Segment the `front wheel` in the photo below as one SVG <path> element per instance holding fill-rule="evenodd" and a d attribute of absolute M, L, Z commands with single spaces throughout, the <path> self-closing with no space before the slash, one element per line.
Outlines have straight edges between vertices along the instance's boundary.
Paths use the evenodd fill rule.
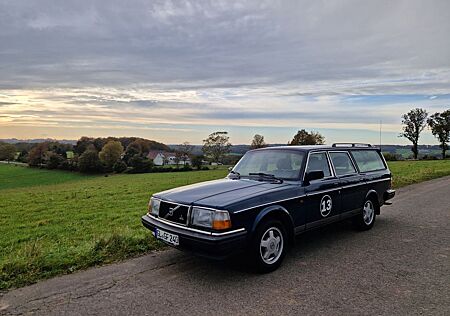
<path fill-rule="evenodd" d="M 261 224 L 255 232 L 255 237 L 252 242 L 250 251 L 251 253 L 253 263 L 259 272 L 266 273 L 276 270 L 281 264 L 286 253 L 286 232 L 281 222 L 275 220 L 271 220 Z"/>
<path fill-rule="evenodd" d="M 364 203 L 361 213 L 359 215 L 355 216 L 353 221 L 357 229 L 362 230 L 367 230 L 371 229 L 374 225 L 376 217 L 375 206 L 374 202 L 370 199 L 366 199 Z"/>

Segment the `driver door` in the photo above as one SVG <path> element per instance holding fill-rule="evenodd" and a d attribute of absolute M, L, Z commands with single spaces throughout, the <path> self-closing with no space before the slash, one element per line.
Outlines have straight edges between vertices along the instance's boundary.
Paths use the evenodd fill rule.
<path fill-rule="evenodd" d="M 338 220 L 341 209 L 340 182 L 335 176 L 329 160 L 328 154 L 325 152 L 314 152 L 309 154 L 306 171 L 323 171 L 324 175 L 324 178 L 317 180 L 310 181 L 305 187 L 306 230 Z"/>

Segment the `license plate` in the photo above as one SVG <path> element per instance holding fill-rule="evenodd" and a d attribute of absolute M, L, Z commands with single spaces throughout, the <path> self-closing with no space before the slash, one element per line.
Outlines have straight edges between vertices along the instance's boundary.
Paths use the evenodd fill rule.
<path fill-rule="evenodd" d="M 159 229 L 155 229 L 156 231 L 156 238 L 168 243 L 168 244 L 176 246 L 180 245 L 179 244 L 179 236 L 174 234 L 169 233 Z"/>

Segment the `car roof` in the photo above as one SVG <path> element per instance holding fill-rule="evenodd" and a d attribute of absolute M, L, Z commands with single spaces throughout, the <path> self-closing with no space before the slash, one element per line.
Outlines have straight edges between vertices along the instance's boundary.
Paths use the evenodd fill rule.
<path fill-rule="evenodd" d="M 329 145 L 298 145 L 292 146 L 286 145 L 288 146 L 280 146 L 268 147 L 251 150 L 251 151 L 272 150 L 295 150 L 300 151 L 307 152 L 315 150 L 333 150 L 337 151 L 342 150 L 379 150 L 379 148 L 378 147 L 368 146 L 363 146 L 357 145 L 353 146 L 335 145 L 337 146 Z"/>

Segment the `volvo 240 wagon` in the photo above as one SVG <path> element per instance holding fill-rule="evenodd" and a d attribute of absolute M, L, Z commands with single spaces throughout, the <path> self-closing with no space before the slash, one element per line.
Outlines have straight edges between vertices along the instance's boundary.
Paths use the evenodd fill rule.
<path fill-rule="evenodd" d="M 174 247 L 213 258 L 224 258 L 243 251 L 249 256 L 257 269 L 263 272 L 273 271 L 280 265 L 286 253 L 288 246 L 293 244 L 296 235 L 312 229 L 338 221 L 351 218 L 355 226 L 361 230 L 367 230 L 373 227 L 382 206 L 396 194 L 391 188 L 391 173 L 379 149 L 365 144 L 334 144 L 330 146 L 287 146 L 258 149 L 247 152 L 231 171 L 226 178 L 182 187 L 154 194 L 150 200 L 148 212 L 142 219 L 143 225 L 152 231 L 155 237 Z"/>

